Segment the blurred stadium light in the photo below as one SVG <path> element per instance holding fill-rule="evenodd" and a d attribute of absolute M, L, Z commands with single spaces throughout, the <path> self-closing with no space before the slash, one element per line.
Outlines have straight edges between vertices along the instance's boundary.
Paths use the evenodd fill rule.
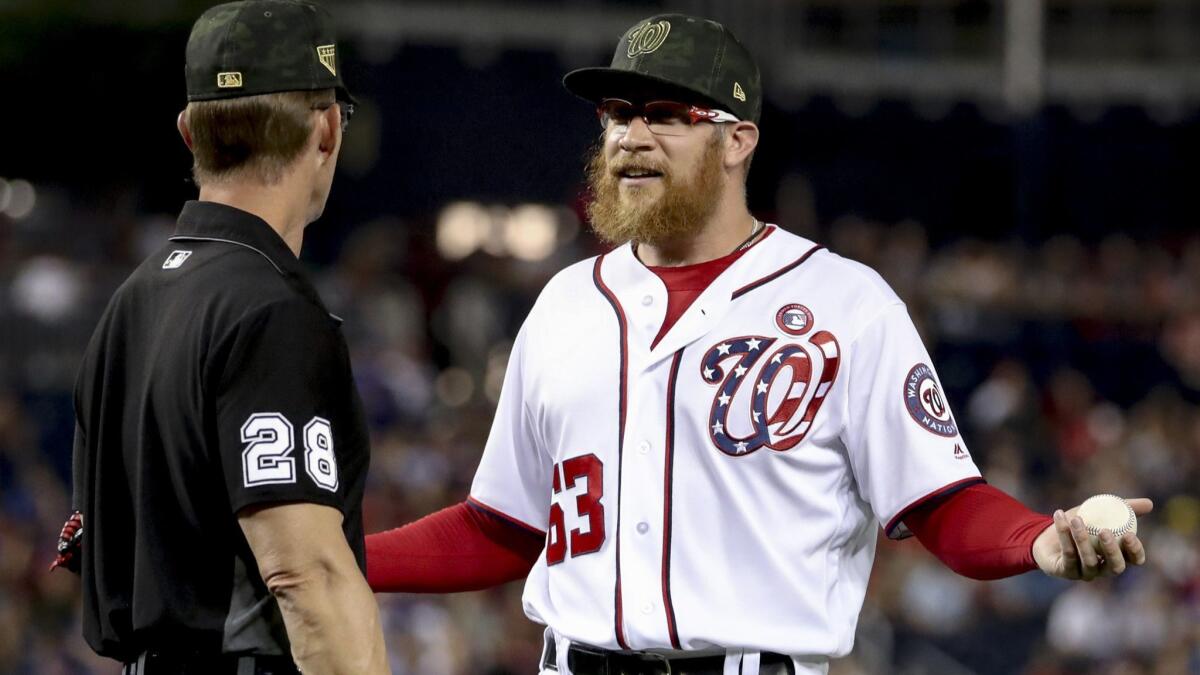
<path fill-rule="evenodd" d="M 577 219 L 569 211 L 540 204 L 520 204 L 511 208 L 501 205 L 485 205 L 469 201 L 451 203 L 443 208 L 438 217 L 436 229 L 436 243 L 439 254 L 446 260 L 460 260 L 479 250 L 497 257 L 510 256 L 519 260 L 533 262 L 545 260 L 554 252 L 557 246 L 572 239 L 578 231 Z"/>
<path fill-rule="evenodd" d="M 553 251 L 556 244 L 557 223 L 554 211 L 549 207 L 533 204 L 518 206 L 510 212 L 504 224 L 504 240 L 508 250 L 515 258 L 528 261 L 536 261 L 546 259 Z"/>
<path fill-rule="evenodd" d="M 469 372 L 462 368 L 452 367 L 445 370 L 439 374 L 435 383 L 435 390 L 442 403 L 451 408 L 458 408 L 469 402 L 474 394 L 475 387 L 473 377 Z"/>
<path fill-rule="evenodd" d="M 29 216 L 37 205 L 37 192 L 35 188 L 29 181 L 21 179 L 15 179 L 10 182 L 0 179 L 0 212 L 15 220 L 20 220 Z"/>
<path fill-rule="evenodd" d="M 491 220 L 486 210 L 479 204 L 472 202 L 458 202 L 446 206 L 442 211 L 437 221 L 436 240 L 438 251 L 446 260 L 456 260 L 464 258 L 480 248 L 491 227 Z"/>

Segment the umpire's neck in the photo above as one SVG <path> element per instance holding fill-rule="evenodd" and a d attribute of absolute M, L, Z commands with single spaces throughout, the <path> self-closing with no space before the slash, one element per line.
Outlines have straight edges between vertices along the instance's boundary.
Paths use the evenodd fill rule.
<path fill-rule="evenodd" d="M 341 140 L 341 130 L 338 110 L 335 105 L 321 114 L 299 156 L 284 170 L 276 181 L 264 181 L 248 169 L 219 181 L 201 183 L 199 193 L 199 200 L 221 203 L 248 212 L 261 218 L 283 239 L 295 256 L 299 257 L 305 227 L 320 217 L 329 194 Z M 185 131 L 185 141 L 191 142 Z"/>
<path fill-rule="evenodd" d="M 250 183 L 225 183 L 201 186 L 198 198 L 202 201 L 218 202 L 245 211 L 261 218 L 282 238 L 294 255 L 298 257 L 302 246 L 304 228 L 311 220 L 311 206 L 296 181 L 285 180 L 273 185 L 266 185 Z"/>

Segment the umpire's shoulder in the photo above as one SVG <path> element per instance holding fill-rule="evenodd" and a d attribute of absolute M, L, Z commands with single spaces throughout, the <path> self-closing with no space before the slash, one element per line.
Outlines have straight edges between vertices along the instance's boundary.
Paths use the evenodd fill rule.
<path fill-rule="evenodd" d="M 134 283 L 151 286 L 161 291 L 175 290 L 193 292 L 199 291 L 205 296 L 223 291 L 245 293 L 251 296 L 288 293 L 285 271 L 266 255 L 252 248 L 231 242 L 187 240 L 179 242 L 171 241 L 147 257 L 129 279 Z"/>
<path fill-rule="evenodd" d="M 183 247 L 173 242 L 148 258 L 135 274 L 141 283 L 148 285 L 164 304 L 187 304 L 196 318 L 220 333 L 225 329 L 249 322 L 260 323 L 266 320 L 290 322 L 316 328 L 338 323 L 325 310 L 308 281 L 294 270 L 280 264 L 255 249 L 220 241 L 187 241 Z M 182 261 L 178 261 L 182 251 L 188 255 Z"/>
<path fill-rule="evenodd" d="M 198 242 L 193 245 L 197 259 L 193 267 L 185 273 L 191 284 L 204 286 L 215 293 L 227 293 L 236 294 L 253 300 L 268 301 L 285 298 L 296 294 L 286 277 L 287 273 L 266 256 L 252 249 L 218 242 Z"/>

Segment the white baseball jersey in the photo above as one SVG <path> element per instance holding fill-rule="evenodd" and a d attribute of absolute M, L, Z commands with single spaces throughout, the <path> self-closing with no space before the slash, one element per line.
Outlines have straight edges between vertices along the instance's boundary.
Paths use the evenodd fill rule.
<path fill-rule="evenodd" d="M 474 503 L 546 534 L 546 548 L 527 579 L 523 605 L 529 617 L 571 640 L 611 649 L 741 649 L 822 658 L 849 653 L 873 560 L 878 522 L 893 537 L 904 536 L 902 514 L 923 499 L 981 479 L 964 446 L 930 360 L 903 303 L 875 271 L 830 252 L 772 225 L 768 234 L 711 283 L 653 349 L 667 306 L 667 288 L 626 246 L 563 270 L 545 287 L 515 341 L 494 424 L 470 493 Z"/>

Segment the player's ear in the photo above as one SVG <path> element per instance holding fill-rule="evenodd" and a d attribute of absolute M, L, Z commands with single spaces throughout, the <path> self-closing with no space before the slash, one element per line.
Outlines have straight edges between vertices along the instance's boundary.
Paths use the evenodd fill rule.
<path fill-rule="evenodd" d="M 177 118 L 177 128 L 187 148 L 191 151 L 193 148 L 193 142 L 191 134 L 187 124 L 187 111 L 186 108 L 180 112 Z"/>
<path fill-rule="evenodd" d="M 759 128 L 753 123 L 746 120 L 727 125 L 727 131 L 725 135 L 725 151 L 724 164 L 728 169 L 742 164 L 754 151 L 757 146 L 759 138 Z"/>

